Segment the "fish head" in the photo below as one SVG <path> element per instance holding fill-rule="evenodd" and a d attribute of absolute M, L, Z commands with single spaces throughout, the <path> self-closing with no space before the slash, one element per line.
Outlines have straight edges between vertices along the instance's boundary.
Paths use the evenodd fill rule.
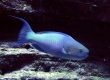
<path fill-rule="evenodd" d="M 80 43 L 75 41 L 75 42 L 70 44 L 66 44 L 66 46 L 64 46 L 63 51 L 68 57 L 68 60 L 70 58 L 72 60 L 82 60 L 88 57 L 89 51 L 87 48 Z"/>

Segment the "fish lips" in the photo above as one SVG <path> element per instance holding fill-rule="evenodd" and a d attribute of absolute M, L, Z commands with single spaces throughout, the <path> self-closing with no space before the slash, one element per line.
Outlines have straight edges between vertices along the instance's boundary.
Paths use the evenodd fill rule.
<path fill-rule="evenodd" d="M 84 56 L 80 56 L 79 59 L 82 60 L 88 57 L 89 53 L 89 50 L 87 53 L 86 52 Z"/>

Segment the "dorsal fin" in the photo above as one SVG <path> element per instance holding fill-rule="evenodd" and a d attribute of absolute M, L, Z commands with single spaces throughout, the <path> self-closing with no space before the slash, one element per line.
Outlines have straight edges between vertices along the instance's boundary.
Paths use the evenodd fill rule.
<path fill-rule="evenodd" d="M 66 34 L 61 32 L 51 31 L 42 31 L 40 32 L 36 32 L 36 34 L 46 34 L 55 33 L 63 35 L 70 37 L 70 36 Z"/>

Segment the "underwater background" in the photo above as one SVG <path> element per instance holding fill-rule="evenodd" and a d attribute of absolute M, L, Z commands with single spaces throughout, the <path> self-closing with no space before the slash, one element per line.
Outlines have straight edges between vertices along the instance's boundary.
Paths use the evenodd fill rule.
<path fill-rule="evenodd" d="M 109 5 L 110 7 L 110 1 L 108 0 L 1 0 L 0 3 L 0 79 L 7 79 L 12 80 L 10 79 L 24 80 L 28 79 L 37 80 L 110 80 L 110 26 L 110 13 L 109 15 L 110 10 Z M 84 45 L 88 48 L 90 52 L 89 55 L 86 59 L 79 61 L 69 60 L 65 60 L 59 59 L 48 54 L 43 53 L 36 50 L 31 47 L 27 44 L 24 45 L 18 48 L 12 48 L 7 45 L 13 43 L 18 39 L 18 35 L 22 25 L 21 21 L 18 20 L 9 16 L 10 15 L 20 17 L 26 20 L 30 25 L 34 32 L 47 31 L 56 31 L 65 33 L 71 35 L 74 39 L 78 41 Z"/>

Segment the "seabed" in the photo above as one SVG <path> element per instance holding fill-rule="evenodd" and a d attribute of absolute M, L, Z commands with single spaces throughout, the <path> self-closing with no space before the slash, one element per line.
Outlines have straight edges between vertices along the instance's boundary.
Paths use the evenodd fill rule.
<path fill-rule="evenodd" d="M 40 52 L 39 51 L 32 48 L 27 49 L 24 47 L 12 48 L 7 45 L 11 43 L 9 42 L 1 42 L 0 45 L 0 80 L 5 80 L 3 79 L 10 80 L 110 80 L 110 67 L 106 64 L 102 62 L 96 62 L 87 60 L 77 61 L 69 60 L 59 59 L 52 56 L 48 54 Z"/>

